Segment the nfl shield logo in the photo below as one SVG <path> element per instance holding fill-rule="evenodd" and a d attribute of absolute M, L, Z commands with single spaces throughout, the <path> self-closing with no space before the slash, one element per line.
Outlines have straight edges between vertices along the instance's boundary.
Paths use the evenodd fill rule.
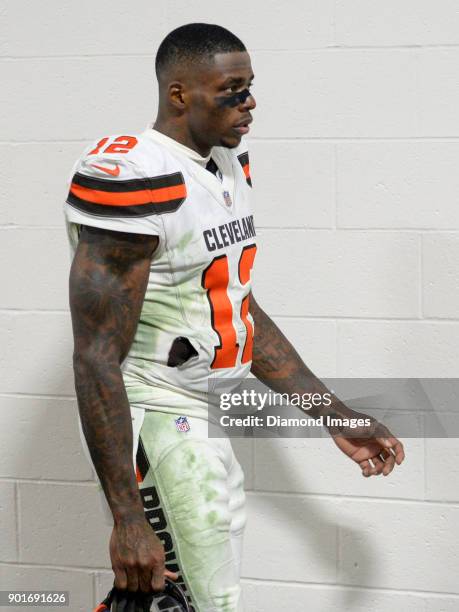
<path fill-rule="evenodd" d="M 188 417 L 182 416 L 175 420 L 176 427 L 178 431 L 182 432 L 186 432 L 190 430 L 190 426 L 187 420 L 187 418 Z"/>
<path fill-rule="evenodd" d="M 225 191 L 227 190 L 223 191 L 223 196 L 225 204 L 229 207 L 232 206 L 232 202 L 231 197 L 229 191 Z"/>

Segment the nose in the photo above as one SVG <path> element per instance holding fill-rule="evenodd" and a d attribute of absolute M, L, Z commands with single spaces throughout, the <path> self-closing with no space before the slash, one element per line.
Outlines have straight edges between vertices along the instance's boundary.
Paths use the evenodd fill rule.
<path fill-rule="evenodd" d="M 243 104 L 244 109 L 248 110 L 252 110 L 256 108 L 256 101 L 253 94 L 250 91 L 250 95 L 248 96 Z"/>

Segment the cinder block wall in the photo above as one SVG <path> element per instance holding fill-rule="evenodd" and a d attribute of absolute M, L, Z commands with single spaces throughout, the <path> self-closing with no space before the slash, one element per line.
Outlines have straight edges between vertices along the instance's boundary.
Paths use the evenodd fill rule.
<path fill-rule="evenodd" d="M 254 1 L 245 5 L 211 1 L 115 3 L 109 0 L 72 2 L 1 0 L 0 63 L 0 217 L 2 288 L 0 303 L 0 561 L 1 589 L 70 589 L 72 611 L 87 612 L 109 587 L 111 576 L 107 547 L 109 532 L 99 512 L 95 484 L 79 446 L 71 367 L 71 337 L 67 298 L 68 251 L 61 212 L 66 178 L 75 159 L 87 141 L 106 134 L 140 131 L 153 116 L 157 98 L 153 64 L 157 44 L 171 28 L 190 21 L 218 22 L 239 34 L 252 51 L 258 106 L 250 142 L 257 226 L 260 239 L 256 284 L 258 299 L 298 347 L 307 364 L 320 376 L 457 376 L 459 351 L 459 222 L 457 161 L 459 153 L 459 11 L 455 0 L 326 0 Z M 236 445 L 246 471 L 250 514 L 243 571 L 248 611 L 351 611 L 453 612 L 459 609 L 458 571 L 459 531 L 459 446 L 455 440 L 406 440 L 407 463 L 388 479 L 364 480 L 328 439 L 268 441 Z"/>

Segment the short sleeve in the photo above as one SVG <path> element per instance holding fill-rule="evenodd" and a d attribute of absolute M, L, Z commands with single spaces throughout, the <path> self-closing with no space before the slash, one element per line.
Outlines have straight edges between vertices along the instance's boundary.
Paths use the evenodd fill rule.
<path fill-rule="evenodd" d="M 154 235 L 164 238 L 164 229 L 161 214 L 175 211 L 186 198 L 186 189 L 182 172 L 163 173 L 163 168 L 158 168 L 158 174 L 145 172 L 142 162 L 142 157 L 138 155 L 92 154 L 89 147 L 90 152 L 83 155 L 74 167 L 69 185 L 69 190 L 64 210 L 67 222 L 92 226 L 110 230 Z"/>

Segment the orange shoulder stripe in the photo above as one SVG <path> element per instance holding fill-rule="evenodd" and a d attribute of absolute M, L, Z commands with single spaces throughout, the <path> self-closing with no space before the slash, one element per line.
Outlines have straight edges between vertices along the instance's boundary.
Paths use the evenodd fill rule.
<path fill-rule="evenodd" d="M 155 203 L 159 204 L 186 197 L 186 188 L 184 184 L 170 187 L 165 187 L 151 190 L 147 189 L 128 192 L 109 192 L 97 190 L 85 187 L 72 183 L 70 191 L 77 197 L 92 203 L 113 206 L 129 206 Z"/>

